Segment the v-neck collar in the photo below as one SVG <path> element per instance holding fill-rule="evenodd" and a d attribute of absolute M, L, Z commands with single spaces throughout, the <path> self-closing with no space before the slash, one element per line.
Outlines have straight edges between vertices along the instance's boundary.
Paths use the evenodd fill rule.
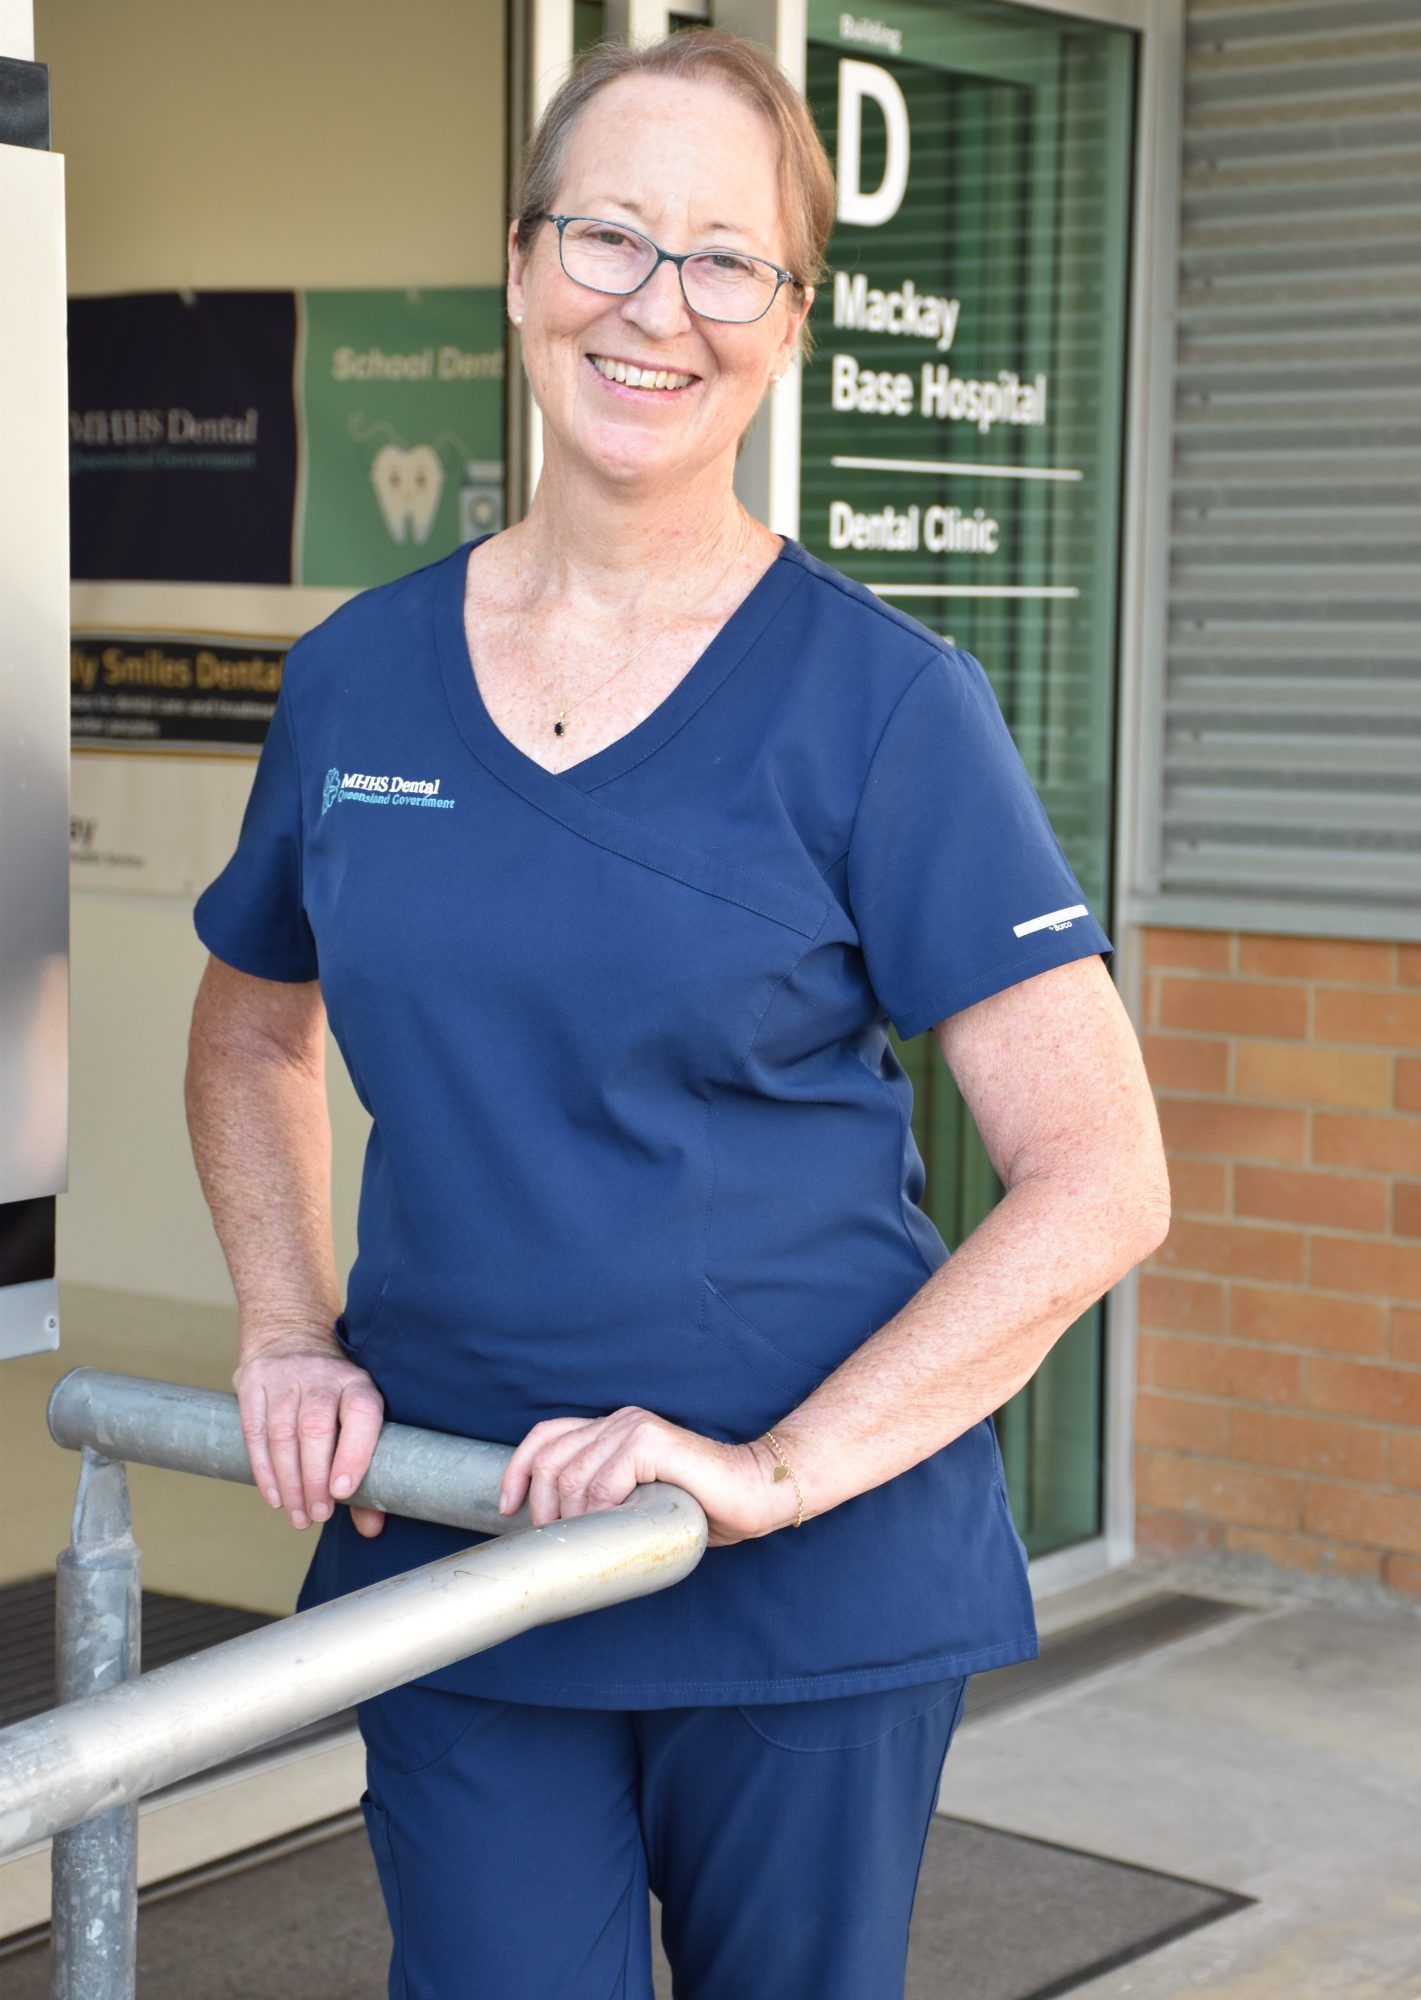
<path fill-rule="evenodd" d="M 464 543 L 436 566 L 433 611 L 437 649 L 450 708 L 460 733 L 479 759 L 519 790 L 550 798 L 550 790 L 588 792 L 616 777 L 657 750 L 688 721 L 742 659 L 806 576 L 809 557 L 800 542 L 785 536 L 779 554 L 664 700 L 611 744 L 559 772 L 549 771 L 512 742 L 495 724 L 479 689 L 465 633 L 464 612 L 468 562 L 472 551 L 492 536 L 488 533 Z"/>

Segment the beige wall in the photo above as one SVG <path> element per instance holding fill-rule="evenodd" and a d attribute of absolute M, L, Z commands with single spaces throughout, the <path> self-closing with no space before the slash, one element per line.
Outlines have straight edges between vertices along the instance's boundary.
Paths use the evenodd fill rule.
<path fill-rule="evenodd" d="M 404 0 L 399 9 L 362 0 L 250 0 L 239 10 L 196 8 L 187 0 L 36 0 L 35 56 L 50 65 L 56 150 L 66 155 L 70 293 L 155 289 L 492 284 L 502 279 L 503 93 L 502 8 L 495 0 Z M 182 1077 L 192 1000 L 205 960 L 186 902 L 77 892 L 72 897 L 71 1145 L 69 1191 L 59 1202 L 62 1352 L 8 1366 L 0 1381 L 0 1582 L 45 1567 L 66 1538 L 73 1468 L 43 1437 L 40 1414 L 47 1383 L 76 1361 L 225 1385 L 234 1328 L 230 1287 L 191 1162 L 182 1107 Z M 155 1475 L 144 1482 L 139 1527 L 149 1585 L 286 1609 L 300 1548 L 249 1494 Z M 338 1252 L 345 1270 L 354 1254 L 354 1205 L 367 1123 L 329 1042 Z"/>
<path fill-rule="evenodd" d="M 400 0 L 399 7 L 370 0 L 247 0 L 236 9 L 193 6 L 190 0 L 127 0 L 107 8 L 87 0 L 35 0 L 36 56 L 51 66 L 55 148 L 68 156 L 70 288 L 74 293 L 172 288 L 497 284 L 502 275 L 503 92 L 502 7 L 496 0 Z"/>

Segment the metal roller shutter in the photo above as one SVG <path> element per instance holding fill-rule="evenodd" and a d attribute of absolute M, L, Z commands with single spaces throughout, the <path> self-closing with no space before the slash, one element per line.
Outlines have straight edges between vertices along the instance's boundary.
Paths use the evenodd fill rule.
<path fill-rule="evenodd" d="M 1421 10 L 1414 0 L 1189 0 L 1184 88 L 1181 227 L 1159 896 L 1150 899 L 1153 919 L 1267 930 L 1413 938 L 1421 935 L 1421 85 Z"/>

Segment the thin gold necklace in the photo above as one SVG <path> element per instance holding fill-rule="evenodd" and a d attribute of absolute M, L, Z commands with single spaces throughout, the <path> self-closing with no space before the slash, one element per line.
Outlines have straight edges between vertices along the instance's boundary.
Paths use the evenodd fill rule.
<path fill-rule="evenodd" d="M 552 726 L 555 734 L 560 737 L 565 734 L 568 708 L 583 704 L 629 668 L 682 614 L 678 610 L 653 630 L 646 640 L 609 676 L 587 693 L 561 708 Z M 520 647 L 529 668 L 533 669 L 533 659 L 527 643 L 523 617 L 523 591 L 521 553 L 515 545 L 516 584 L 517 590 L 515 617 Z M 727 580 L 743 553 L 743 541 L 736 548 L 730 561 L 716 580 L 716 591 Z"/>

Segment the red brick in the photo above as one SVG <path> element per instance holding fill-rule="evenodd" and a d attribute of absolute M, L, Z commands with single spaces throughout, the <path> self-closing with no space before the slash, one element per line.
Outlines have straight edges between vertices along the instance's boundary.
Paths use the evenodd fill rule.
<path fill-rule="evenodd" d="M 1174 1090 L 1205 1093 L 1223 1093 L 1227 1082 L 1228 1045 L 1225 1041 L 1180 1034 L 1145 1033 L 1141 1044 L 1147 1075 L 1155 1090 Z"/>
<path fill-rule="evenodd" d="M 1414 1113 L 1421 1113 L 1421 1059 L 1402 1057 L 1396 1063 L 1395 1103 L 1397 1110 Z"/>
<path fill-rule="evenodd" d="M 1347 1486 L 1312 1482 L 1307 1489 L 1305 1499 L 1305 1525 L 1308 1532 L 1391 1551 L 1413 1554 L 1421 1553 L 1421 1495 L 1380 1492 L 1361 1486 Z M 1181 1465 L 1194 1463 L 1180 1460 Z"/>
<path fill-rule="evenodd" d="M 1256 1288 L 1236 1284 L 1231 1290 L 1232 1330 L 1237 1339 L 1273 1341 L 1292 1346 L 1382 1356 L 1386 1346 L 1385 1309 L 1371 1302 L 1290 1288 Z"/>
<path fill-rule="evenodd" d="M 1160 984 L 1159 1015 L 1161 1027 L 1239 1035 L 1303 1038 L 1307 1027 L 1307 993 L 1304 987 L 1251 981 L 1163 977 Z"/>
<path fill-rule="evenodd" d="M 1290 1529 L 1299 1526 L 1302 1482 L 1290 1475 L 1259 1471 L 1201 1458 L 1148 1455 L 1142 1462 L 1136 1479 L 1143 1504 L 1246 1525 Z"/>
<path fill-rule="evenodd" d="M 1355 1576 L 1359 1575 L 1377 1577 L 1384 1558 L 1377 1552 L 1361 1549 L 1342 1543 L 1326 1543 L 1321 1545 L 1321 1555 L 1317 1567 L 1320 1572 Z"/>
<path fill-rule="evenodd" d="M 1232 934 L 1227 932 L 1178 930 L 1147 926 L 1144 933 L 1144 961 L 1151 971 L 1163 968 L 1180 968 L 1226 972 L 1232 963 Z"/>
<path fill-rule="evenodd" d="M 1341 1546 L 1302 1535 L 1282 1534 L 1266 1530 L 1231 1526 L 1225 1530 L 1224 1545 L 1231 1550 L 1257 1550 L 1280 1567 L 1334 1574 L 1379 1576 L 1383 1557 L 1377 1552 Z"/>
<path fill-rule="evenodd" d="M 1363 1044 L 1376 1049 L 1421 1049 L 1421 993 L 1321 988 L 1316 993 L 1316 1036 L 1319 1041 Z"/>
<path fill-rule="evenodd" d="M 1386 1432 L 1373 1425 L 1340 1423 L 1301 1415 L 1239 1408 L 1232 1412 L 1229 1455 L 1240 1462 L 1329 1475 L 1335 1478 L 1381 1482 L 1386 1474 Z"/>
<path fill-rule="evenodd" d="M 1376 1177 L 1332 1174 L 1312 1170 L 1296 1171 L 1241 1164 L 1235 1166 L 1234 1213 L 1240 1217 L 1252 1216 L 1364 1232 L 1380 1232 L 1386 1230 L 1388 1182 Z"/>
<path fill-rule="evenodd" d="M 1318 1110 L 1313 1116 L 1312 1157 L 1318 1164 L 1375 1170 L 1386 1174 L 1421 1174 L 1421 1120 L 1390 1114 L 1365 1117 Z"/>
<path fill-rule="evenodd" d="M 1249 1224 L 1195 1221 L 1180 1217 L 1172 1222 L 1168 1235 L 1153 1254 L 1163 1268 L 1295 1282 L 1303 1277 L 1304 1236 L 1296 1230 L 1267 1228 Z"/>
<path fill-rule="evenodd" d="M 1229 1417 L 1229 1407 L 1221 1402 L 1206 1402 L 1184 1397 L 1141 1392 L 1136 1401 L 1136 1440 L 1139 1445 L 1167 1449 L 1222 1455 L 1225 1450 Z"/>
<path fill-rule="evenodd" d="M 1388 1483 L 1397 1487 L 1421 1490 L 1421 1432 L 1410 1430 L 1394 1430 L 1390 1436 L 1390 1461 Z"/>
<path fill-rule="evenodd" d="M 1298 1163 L 1305 1158 L 1305 1114 L 1300 1110 L 1166 1097 L 1158 1100 L 1157 1108 L 1167 1152 L 1216 1155 Z"/>
<path fill-rule="evenodd" d="M 1213 1339 L 1161 1334 L 1153 1336 L 1153 1383 L 1160 1389 L 1274 1404 L 1297 1404 L 1302 1400 L 1303 1356 L 1276 1348 L 1245 1346 Z"/>
<path fill-rule="evenodd" d="M 1388 1424 L 1421 1425 L 1421 1370 L 1403 1369 L 1384 1362 L 1361 1362 L 1314 1356 L 1308 1363 L 1307 1403 L 1313 1408 L 1333 1413 L 1368 1418 Z"/>
<path fill-rule="evenodd" d="M 1140 1024 L 1142 1028 L 1150 1028 L 1158 1026 L 1158 976 L 1148 974 L 1142 979 L 1141 994 L 1141 1017 Z"/>
<path fill-rule="evenodd" d="M 1222 1547 L 1224 1529 L 1221 1524 L 1194 1516 L 1143 1510 L 1137 1513 L 1135 1528 L 1136 1547 L 1141 1551 L 1181 1556 L 1206 1554 Z"/>
<path fill-rule="evenodd" d="M 1421 944 L 1402 944 L 1399 948 L 1398 976 L 1401 983 L 1407 985 L 1421 985 Z"/>
<path fill-rule="evenodd" d="M 1282 1043 L 1240 1042 L 1235 1050 L 1235 1094 L 1241 1098 L 1269 1099 L 1287 1103 L 1348 1106 L 1358 1109 L 1383 1109 L 1389 1107 L 1392 1084 L 1389 1055 L 1377 1052 L 1334 1048 L 1296 1047 Z"/>
<path fill-rule="evenodd" d="M 1421 1560 L 1389 1553 L 1383 1559 L 1383 1581 L 1390 1588 L 1411 1597 L 1421 1598 Z"/>
<path fill-rule="evenodd" d="M 1393 1229 L 1395 1234 L 1406 1237 L 1421 1237 L 1421 1182 L 1399 1182 L 1394 1189 Z"/>
<path fill-rule="evenodd" d="M 1397 1305 L 1391 1308 L 1391 1354 L 1394 1361 L 1421 1366 L 1421 1311 Z"/>
<path fill-rule="evenodd" d="M 1275 977 L 1390 985 L 1393 979 L 1393 945 L 1389 942 L 1316 939 L 1257 935 L 1240 937 L 1239 964 L 1240 972 Z"/>
<path fill-rule="evenodd" d="M 1217 1281 L 1176 1276 L 1145 1268 L 1140 1273 L 1137 1298 L 1140 1322 L 1144 1325 L 1202 1333 L 1219 1333 L 1223 1328 L 1225 1295 L 1223 1285 Z"/>
<path fill-rule="evenodd" d="M 1222 1216 L 1226 1213 L 1226 1162 L 1214 1160 L 1198 1160 L 1180 1156 L 1168 1162 L 1172 1209 L 1175 1214 L 1189 1215 Z"/>
<path fill-rule="evenodd" d="M 1319 1288 L 1407 1300 L 1421 1300 L 1421 1247 L 1376 1238 L 1318 1237 L 1311 1239 L 1310 1283 Z"/>

